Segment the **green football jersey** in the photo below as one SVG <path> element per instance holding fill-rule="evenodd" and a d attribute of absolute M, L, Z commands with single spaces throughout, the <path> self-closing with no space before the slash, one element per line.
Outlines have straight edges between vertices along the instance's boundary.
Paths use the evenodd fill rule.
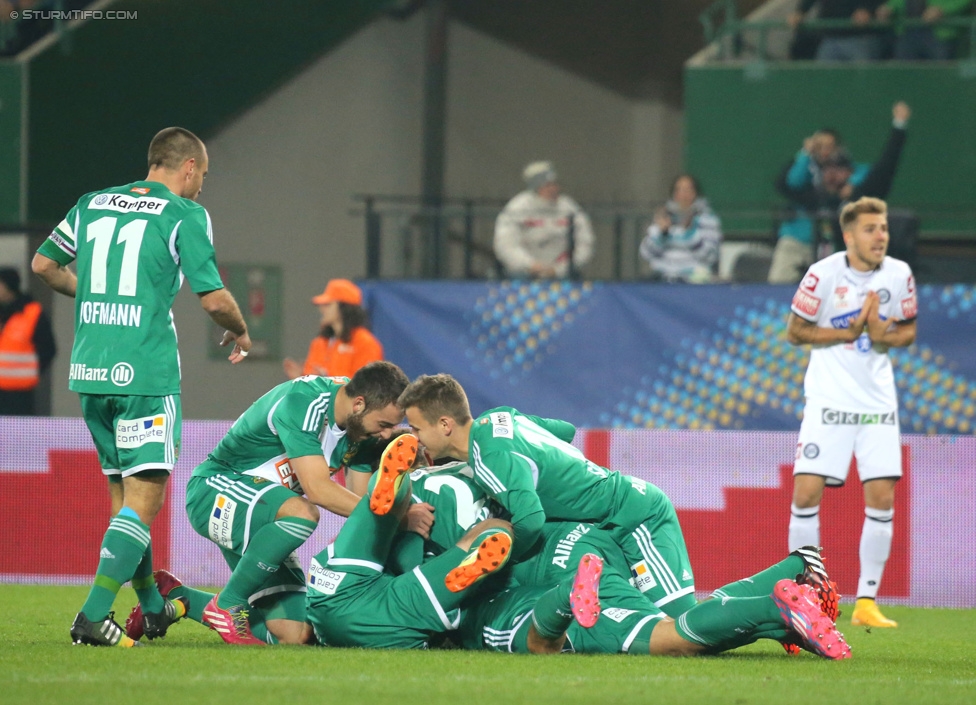
<path fill-rule="evenodd" d="M 180 365 L 171 307 L 185 275 L 193 291 L 199 294 L 223 288 L 216 264 L 210 217 L 203 206 L 174 194 L 158 182 L 140 181 L 84 195 L 37 251 L 64 266 L 75 260 L 78 280 L 75 301 L 75 336 L 71 357 L 69 389 L 85 394 L 160 396 L 180 393 Z"/>
<path fill-rule="evenodd" d="M 567 441 L 573 438 L 572 426 L 566 422 L 525 415 L 510 407 L 499 407 L 482 414 L 473 422 L 469 442 L 469 457 L 478 483 L 511 514 L 513 523 L 541 509 L 545 514 L 547 521 L 582 521 L 604 526 L 622 505 L 633 482 L 630 478 L 603 468 L 586 459 L 582 453 Z"/>
<path fill-rule="evenodd" d="M 235 422 L 208 458 L 193 471 L 194 476 L 203 476 L 232 472 L 260 477 L 281 484 L 299 494 L 304 493 L 290 464 L 290 459 L 313 455 L 324 455 L 332 474 L 345 467 L 360 472 L 371 472 L 370 462 L 382 451 L 373 437 L 357 443 L 350 441 L 345 430 L 339 428 L 335 421 L 335 395 L 349 380 L 344 377 L 303 376 L 276 386 L 252 404 Z"/>
<path fill-rule="evenodd" d="M 474 479 L 474 472 L 465 462 L 455 462 L 418 469 L 411 474 L 413 497 L 434 507 L 435 520 L 430 537 L 425 543 L 424 555 L 439 555 L 455 545 L 468 530 L 477 523 L 491 516 L 489 504 L 490 498 L 487 493 Z"/>

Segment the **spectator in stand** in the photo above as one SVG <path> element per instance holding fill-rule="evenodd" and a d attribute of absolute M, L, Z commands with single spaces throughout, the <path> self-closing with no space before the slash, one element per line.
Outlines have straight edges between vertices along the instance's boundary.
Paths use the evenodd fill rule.
<path fill-rule="evenodd" d="M 706 283 L 713 280 L 714 269 L 718 261 L 722 236 L 720 220 L 711 210 L 707 201 L 702 195 L 698 180 L 690 174 L 681 174 L 672 183 L 670 200 L 656 212 L 654 220 L 640 246 L 640 254 L 649 263 L 654 276 L 669 282 Z"/>
<path fill-rule="evenodd" d="M 848 153 L 842 146 L 840 133 L 830 128 L 823 128 L 804 139 L 801 149 L 781 171 L 776 182 L 776 188 L 789 202 L 785 216 L 779 226 L 778 237 L 769 274 L 769 283 L 795 283 L 801 274 L 814 260 L 813 254 L 814 230 L 819 215 L 819 195 L 829 189 L 837 189 L 845 183 L 861 183 L 870 168 L 869 164 L 852 164 Z"/>
<path fill-rule="evenodd" d="M 550 161 L 531 162 L 522 173 L 527 188 L 509 201 L 497 218 L 494 236 L 494 251 L 509 277 L 553 278 L 570 276 L 570 236 L 572 236 L 572 268 L 577 271 L 592 259 L 594 235 L 587 215 L 573 199 L 561 192 L 556 173 Z"/>
<path fill-rule="evenodd" d="M 904 28 L 897 36 L 894 51 L 894 59 L 899 60 L 934 60 L 945 61 L 953 58 L 960 32 L 959 28 L 949 26 L 929 27 Z M 921 19 L 930 25 L 944 18 L 961 16 L 970 12 L 974 0 L 889 0 L 877 9 L 876 15 L 879 20 L 886 22 L 896 18 Z"/>
<path fill-rule="evenodd" d="M 41 374 L 47 370 L 56 353 L 56 348 L 51 323 L 40 304 L 29 295 L 20 291 L 21 277 L 17 269 L 3 266 L 0 270 L 0 415 L 28 416 L 35 414 L 35 391 Z"/>
<path fill-rule="evenodd" d="M 848 19 L 854 24 L 851 28 L 833 29 L 824 32 L 815 56 L 817 61 L 873 61 L 881 58 L 884 46 L 882 36 L 875 30 L 867 26 L 873 19 L 881 0 L 800 0 L 795 12 L 788 17 L 788 23 L 796 30 L 813 7 L 818 6 L 818 19 L 831 20 Z"/>
<path fill-rule="evenodd" d="M 321 312 L 321 334 L 311 342 L 305 362 L 301 364 L 290 358 L 285 359 L 283 365 L 286 374 L 291 380 L 303 375 L 343 377 L 352 377 L 356 371 L 368 363 L 383 359 L 383 347 L 369 329 L 368 314 L 362 306 L 362 291 L 353 282 L 346 279 L 334 279 L 329 281 L 323 293 L 311 299 Z"/>
<path fill-rule="evenodd" d="M 907 135 L 907 125 L 912 111 L 905 102 L 897 102 L 892 109 L 892 127 L 881 156 L 873 165 L 854 164 L 843 146 L 828 152 L 812 137 L 805 140 L 804 148 L 783 170 L 777 180 L 777 190 L 789 200 L 791 214 L 781 223 L 768 279 L 769 283 L 796 283 L 814 260 L 814 243 L 818 223 L 826 228 L 828 241 L 838 241 L 834 226 L 837 213 L 845 203 L 866 196 L 885 199 L 890 191 Z M 817 160 L 816 154 L 826 154 L 816 166 L 810 164 Z"/>

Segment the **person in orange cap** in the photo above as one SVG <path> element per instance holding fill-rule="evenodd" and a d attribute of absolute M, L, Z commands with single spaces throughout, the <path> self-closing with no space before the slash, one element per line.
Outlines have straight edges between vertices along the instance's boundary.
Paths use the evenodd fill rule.
<path fill-rule="evenodd" d="M 352 281 L 345 279 L 334 279 L 329 281 L 323 293 L 311 299 L 312 303 L 318 306 L 321 313 L 321 334 L 311 342 L 304 365 L 290 358 L 285 359 L 283 365 L 286 375 L 291 379 L 304 375 L 336 376 L 351 377 L 360 368 L 370 362 L 383 359 L 383 347 L 368 328 L 368 314 L 362 306 L 362 291 Z"/>

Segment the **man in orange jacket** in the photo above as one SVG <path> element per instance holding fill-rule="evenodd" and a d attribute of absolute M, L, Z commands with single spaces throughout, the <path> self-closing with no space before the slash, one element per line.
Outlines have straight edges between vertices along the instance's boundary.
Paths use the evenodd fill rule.
<path fill-rule="evenodd" d="M 20 274 L 16 269 L 3 266 L 0 270 L 0 415 L 32 415 L 36 412 L 34 395 L 40 376 L 49 366 L 56 352 L 56 348 L 50 321 L 39 304 L 29 295 L 20 291 Z"/>
<path fill-rule="evenodd" d="M 321 314 L 321 334 L 312 341 L 304 365 L 290 358 L 285 359 L 283 365 L 286 375 L 291 379 L 304 375 L 352 377 L 358 369 L 370 362 L 383 359 L 383 347 L 368 328 L 368 315 L 362 305 L 362 291 L 353 282 L 346 279 L 334 279 L 329 281 L 322 294 L 311 299 L 312 303 L 319 307 Z"/>

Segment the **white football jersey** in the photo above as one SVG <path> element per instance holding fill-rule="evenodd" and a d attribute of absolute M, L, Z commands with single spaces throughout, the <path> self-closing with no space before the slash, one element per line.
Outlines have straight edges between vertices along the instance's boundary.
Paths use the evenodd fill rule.
<path fill-rule="evenodd" d="M 793 298 L 791 309 L 796 315 L 823 328 L 847 328 L 860 312 L 867 293 L 872 290 L 879 295 L 881 320 L 908 321 L 917 317 L 917 296 L 911 268 L 904 262 L 887 256 L 878 269 L 868 272 L 860 272 L 850 267 L 845 252 L 838 252 L 815 263 L 809 268 Z M 855 342 L 813 346 L 805 379 L 804 392 L 807 399 L 844 411 L 881 412 L 897 409 L 897 398 L 892 366 L 887 354 L 888 346 L 872 343 L 865 331 Z"/>

